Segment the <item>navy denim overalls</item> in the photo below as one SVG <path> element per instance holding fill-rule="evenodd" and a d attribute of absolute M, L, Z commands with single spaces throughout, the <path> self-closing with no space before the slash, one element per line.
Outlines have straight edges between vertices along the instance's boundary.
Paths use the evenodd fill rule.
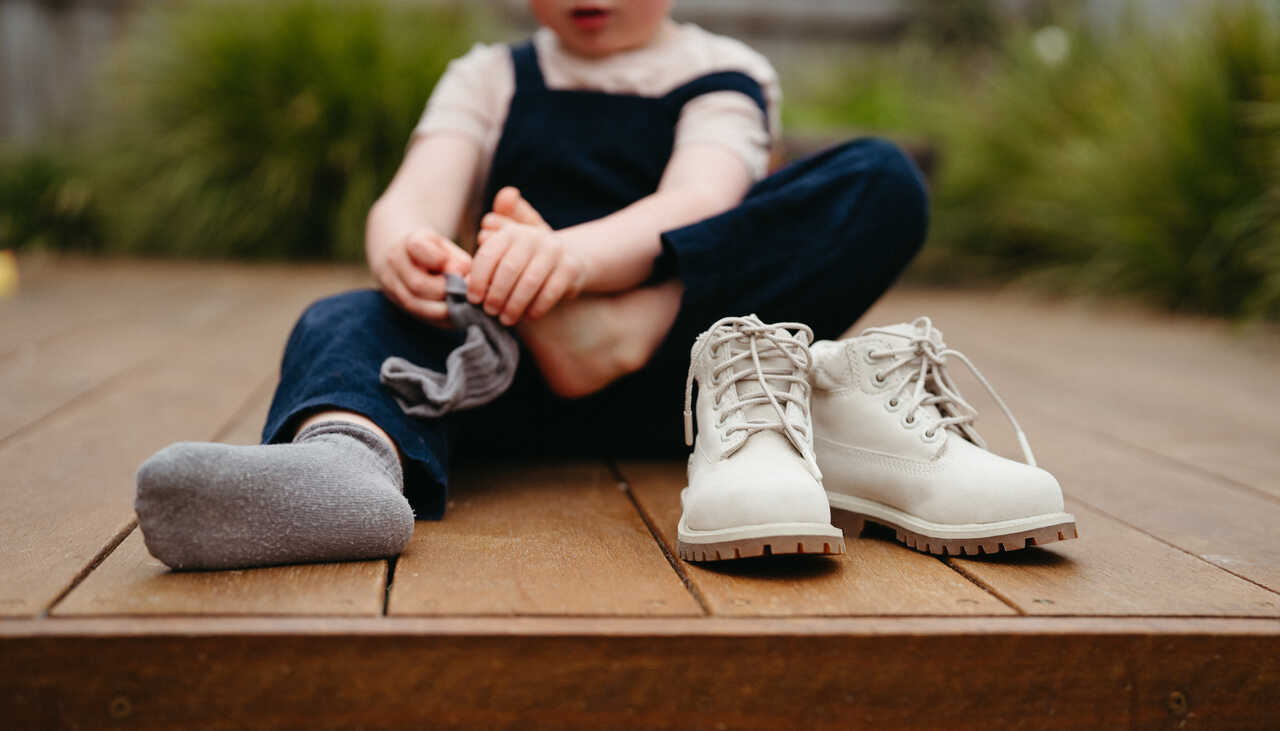
<path fill-rule="evenodd" d="M 683 387 L 692 340 L 719 317 L 757 313 L 765 322 L 789 320 L 809 323 L 818 338 L 837 338 L 888 287 L 923 244 L 928 200 L 918 171 L 895 146 L 873 138 L 850 142 L 789 166 L 754 185 L 738 208 L 665 234 L 653 279 L 679 277 L 686 287 L 680 314 L 664 342 L 646 367 L 587 398 L 568 400 L 551 394 L 526 351 L 511 390 L 487 406 L 429 421 L 407 417 L 378 381 L 380 363 L 392 354 L 438 370 L 462 335 L 430 326 L 401 311 L 375 290 L 358 291 L 323 299 L 308 308 L 291 334 L 284 356 L 281 377 L 263 434 L 264 443 L 289 441 L 300 418 L 318 409 L 337 408 L 365 414 L 394 438 L 404 457 L 406 493 L 420 518 L 441 517 L 451 456 L 585 455 L 615 457 L 684 455 L 682 416 Z M 488 179 L 486 202 L 503 186 L 516 185 L 551 226 L 557 229 L 606 216 L 655 191 L 670 157 L 679 113 L 688 100 L 712 91 L 739 91 L 765 107 L 760 85 L 741 72 L 709 73 L 659 98 L 546 88 L 532 44 L 526 43 L 512 50 L 517 85 Z"/>

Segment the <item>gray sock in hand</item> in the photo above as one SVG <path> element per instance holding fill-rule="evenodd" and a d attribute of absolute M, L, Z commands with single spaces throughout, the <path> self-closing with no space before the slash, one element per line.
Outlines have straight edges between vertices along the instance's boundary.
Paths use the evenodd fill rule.
<path fill-rule="evenodd" d="M 350 422 L 333 421 L 314 424 L 300 431 L 292 444 L 241 446 L 210 443 L 176 443 L 158 452 L 140 466 L 135 507 L 147 548 L 157 558 L 173 569 L 225 569 L 288 563 L 370 559 L 396 555 L 403 550 L 412 535 L 415 517 L 403 493 L 402 471 L 394 448 L 370 430 Z"/>
<path fill-rule="evenodd" d="M 438 372 L 395 356 L 385 359 L 380 370 L 380 382 L 390 390 L 405 413 L 420 418 L 437 418 L 449 412 L 475 408 L 493 401 L 512 385 L 519 362 L 519 345 L 507 328 L 466 299 L 467 285 L 459 275 L 447 274 L 446 287 L 448 312 L 453 325 L 466 333 L 465 341 L 446 356 L 445 371 Z"/>

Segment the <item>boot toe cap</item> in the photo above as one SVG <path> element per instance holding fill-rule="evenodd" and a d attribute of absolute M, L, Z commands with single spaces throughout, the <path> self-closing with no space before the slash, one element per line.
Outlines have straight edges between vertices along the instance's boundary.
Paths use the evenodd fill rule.
<path fill-rule="evenodd" d="M 718 530 L 727 528 L 777 523 L 830 523 L 830 510 L 826 495 L 820 482 L 803 469 L 758 471 L 741 469 L 729 461 L 707 474 L 700 475 L 682 495 L 687 525 L 694 530 Z"/>

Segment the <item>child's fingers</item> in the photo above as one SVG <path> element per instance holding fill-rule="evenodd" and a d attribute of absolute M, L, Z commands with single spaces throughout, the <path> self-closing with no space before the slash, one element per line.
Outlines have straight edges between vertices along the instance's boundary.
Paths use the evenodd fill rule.
<path fill-rule="evenodd" d="M 449 274 L 455 274 L 462 277 L 466 277 L 471 270 L 472 264 L 472 258 L 468 253 L 460 249 L 456 249 L 452 254 L 444 269 L 444 273 Z"/>
<path fill-rule="evenodd" d="M 515 222 L 510 217 L 494 212 L 489 212 L 483 217 L 481 223 L 482 230 L 489 231 L 496 231 L 509 224 Z"/>
<path fill-rule="evenodd" d="M 507 229 L 487 239 L 476 253 L 472 260 L 470 275 L 468 281 L 468 301 L 475 305 L 479 305 L 485 300 L 495 268 L 506 252 L 512 241 L 512 235 Z"/>
<path fill-rule="evenodd" d="M 447 305 L 442 301 L 427 301 L 414 297 L 407 289 L 403 283 L 392 277 L 384 286 L 384 291 L 396 305 L 413 315 L 437 325 L 447 323 L 448 314 Z"/>
<path fill-rule="evenodd" d="M 421 233 L 415 233 L 408 237 L 405 248 L 412 263 L 424 270 L 436 272 L 443 270 L 449 258 L 448 253 L 442 242 L 432 235 Z"/>
<path fill-rule="evenodd" d="M 537 319 L 548 313 L 566 294 L 571 283 L 572 274 L 563 269 L 558 269 L 552 273 L 541 288 L 533 302 L 526 311 L 526 318 L 531 319 Z"/>
<path fill-rule="evenodd" d="M 557 256 L 555 252 L 543 248 L 527 264 L 517 283 L 508 297 L 500 318 L 502 324 L 510 326 L 518 322 L 553 270 Z"/>
<path fill-rule="evenodd" d="M 495 268 L 484 302 L 484 308 L 487 314 L 495 317 L 504 310 L 508 297 L 531 260 L 534 252 L 528 241 L 513 237 L 513 242 Z"/>
<path fill-rule="evenodd" d="M 410 294 L 420 299 L 432 301 L 443 300 L 445 296 L 446 286 L 444 278 L 441 274 L 431 275 L 418 268 L 410 259 L 410 255 L 406 252 L 399 255 L 393 255 L 390 260 L 394 272 L 396 276 Z"/>

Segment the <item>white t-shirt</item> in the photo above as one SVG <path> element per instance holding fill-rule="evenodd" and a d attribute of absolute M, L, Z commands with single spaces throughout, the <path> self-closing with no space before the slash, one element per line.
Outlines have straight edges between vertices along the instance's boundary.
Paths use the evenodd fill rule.
<path fill-rule="evenodd" d="M 775 70 L 764 57 L 736 39 L 710 33 L 693 24 L 678 24 L 668 19 L 650 44 L 601 59 L 588 59 L 572 55 L 562 47 L 555 33 L 544 27 L 534 33 L 533 42 L 546 85 L 551 89 L 581 89 L 610 93 L 660 97 L 695 78 L 719 71 L 742 71 L 760 84 L 768 109 L 768 121 L 755 101 L 739 91 L 710 92 L 692 99 L 683 107 L 675 132 L 675 146 L 693 143 L 722 145 L 740 158 L 757 181 L 767 173 L 772 142 L 779 134 L 781 93 Z M 450 63 L 434 90 L 414 134 L 448 131 L 468 135 L 481 146 L 475 189 L 477 196 L 484 188 L 491 161 L 503 129 L 515 87 L 515 74 L 509 46 L 501 44 L 477 44 L 466 54 Z"/>

